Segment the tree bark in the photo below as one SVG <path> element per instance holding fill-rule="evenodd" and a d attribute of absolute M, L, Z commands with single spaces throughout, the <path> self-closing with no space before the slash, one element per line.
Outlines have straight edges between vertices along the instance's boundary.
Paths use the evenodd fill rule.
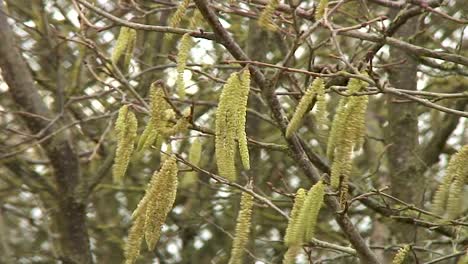
<path fill-rule="evenodd" d="M 83 193 L 80 191 L 83 184 L 78 157 L 74 151 L 69 136 L 62 134 L 57 135 L 40 143 L 51 163 L 54 175 L 54 181 L 57 194 L 53 209 L 49 212 L 57 234 L 57 243 L 60 247 L 58 250 L 59 258 L 65 263 L 87 264 L 92 262 L 89 240 L 85 223 L 86 217 L 86 206 Z M 50 124 L 53 114 L 43 101 L 36 89 L 32 75 L 28 67 L 14 41 L 15 37 L 7 21 L 3 6 L 3 1 L 0 1 L 0 38 L 3 42 L 0 46 L 0 66 L 3 77 L 9 88 L 9 92 L 14 100 L 16 105 L 24 111 L 32 114 L 23 116 L 26 124 L 30 131 L 38 135 L 46 135 L 55 131 L 57 122 L 53 125 Z"/>
<path fill-rule="evenodd" d="M 422 202 L 425 181 L 421 169 L 422 164 L 419 156 L 418 125 L 417 104 L 413 102 L 397 102 L 403 99 L 389 94 L 387 98 L 388 120 L 388 124 L 386 128 L 386 143 L 391 144 L 388 150 L 388 157 L 392 195 L 410 203 L 418 204 Z M 394 87 L 406 90 L 417 90 L 417 63 L 410 54 L 400 49 L 390 47 L 390 56 L 393 61 L 403 61 L 405 62 L 389 70 L 390 78 L 390 84 Z M 399 242 L 410 242 L 414 238 L 416 227 L 398 223 L 391 226 L 392 232 L 397 238 Z M 398 38 L 408 38 L 416 32 L 417 28 L 417 18 L 411 18 L 408 22 L 401 26 L 395 35 Z"/>

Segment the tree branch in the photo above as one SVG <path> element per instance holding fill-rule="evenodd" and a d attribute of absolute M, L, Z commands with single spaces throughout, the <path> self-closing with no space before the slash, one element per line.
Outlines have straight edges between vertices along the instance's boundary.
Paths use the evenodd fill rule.
<path fill-rule="evenodd" d="M 61 248 L 60 256 L 67 263 L 92 263 L 91 251 L 85 222 L 86 216 L 85 210 L 86 206 L 81 199 L 79 192 L 79 187 L 82 183 L 78 157 L 72 148 L 70 138 L 61 134 L 53 138 L 44 141 L 40 144 L 45 151 L 53 167 L 58 196 L 58 207 L 51 212 L 59 234 L 58 240 Z M 3 42 L 0 46 L 0 66 L 4 79 L 9 87 L 9 92 L 17 105 L 25 111 L 42 117 L 51 118 L 53 114 L 44 103 L 35 86 L 31 72 L 14 42 L 15 37 L 8 23 L 3 7 L 3 1 L 0 1 L 0 38 Z M 49 126 L 49 122 L 43 119 L 32 116 L 22 116 L 26 124 L 33 133 L 37 133 L 44 129 L 48 132 L 52 132 L 57 125 Z"/>
<path fill-rule="evenodd" d="M 212 27 L 215 34 L 221 43 L 232 55 L 236 60 L 251 61 L 231 36 L 224 28 L 219 21 L 217 16 L 210 8 L 206 0 L 195 0 L 196 5 L 204 17 Z M 336 219 L 341 228 L 356 250 L 359 257 L 363 263 L 379 263 L 378 259 L 365 242 L 349 218 L 346 214 L 335 214 Z M 264 76 L 257 67 L 250 65 L 248 66 L 254 80 L 261 89 L 264 97 L 268 103 L 271 110 L 276 121 L 281 128 L 282 132 L 286 130 L 287 124 L 287 120 L 272 87 L 266 80 Z M 308 158 L 297 136 L 288 139 L 288 144 L 293 153 L 294 158 L 299 164 L 304 172 L 314 183 L 319 181 L 320 177 L 314 166 Z M 339 205 L 335 197 L 327 196 L 326 203 L 336 213 L 339 209 Z"/>

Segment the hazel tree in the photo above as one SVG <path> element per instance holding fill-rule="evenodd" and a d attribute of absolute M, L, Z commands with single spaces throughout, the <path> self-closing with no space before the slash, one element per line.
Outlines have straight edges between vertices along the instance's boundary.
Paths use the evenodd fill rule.
<path fill-rule="evenodd" d="M 83 0 L 0 0 L 0 263 L 232 263 L 300 263 L 444 263 L 463 264 L 467 261 L 468 229 L 466 198 L 468 178 L 468 64 L 467 9 L 462 1 L 420 0 L 403 1 L 373 0 L 224 0 L 131 0 L 109 1 Z"/>

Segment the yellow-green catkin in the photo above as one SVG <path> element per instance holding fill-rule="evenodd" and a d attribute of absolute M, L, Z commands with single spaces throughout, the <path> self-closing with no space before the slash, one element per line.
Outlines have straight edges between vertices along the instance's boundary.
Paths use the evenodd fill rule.
<path fill-rule="evenodd" d="M 242 162 L 247 170 L 249 167 L 247 140 L 245 132 L 245 118 L 250 79 L 248 74 L 245 69 L 239 78 L 239 73 L 235 73 L 231 74 L 223 88 L 219 101 L 218 108 L 216 114 L 215 145 L 215 151 L 218 169 L 220 175 L 232 181 L 236 179 L 235 157 L 236 149 L 236 138 L 239 142 L 239 146 Z"/>
<path fill-rule="evenodd" d="M 170 158 L 166 159 L 162 167 L 159 172 L 155 172 L 148 187 L 149 189 L 148 193 L 149 197 L 146 207 L 145 226 L 145 237 L 147 244 L 149 250 L 153 250 L 160 237 L 161 228 L 165 221 L 168 214 L 172 209 L 176 196 L 178 182 L 177 177 L 178 170 L 175 156 L 171 156 Z"/>
<path fill-rule="evenodd" d="M 328 142 L 327 151 L 327 155 L 333 162 L 331 170 L 331 185 L 334 189 L 340 187 L 340 201 L 342 205 L 346 200 L 349 176 L 352 169 L 352 156 L 355 149 L 363 139 L 365 132 L 365 115 L 368 103 L 368 95 L 356 96 L 345 97 L 341 99 L 333 122 Z M 358 79 L 351 79 L 348 84 L 348 94 L 351 95 L 366 87 L 367 83 Z"/>
<path fill-rule="evenodd" d="M 242 264 L 243 262 L 244 250 L 247 245 L 249 238 L 251 223 L 253 204 L 253 196 L 243 191 L 241 198 L 240 209 L 237 219 L 235 235 L 233 242 L 229 264 Z"/>
<path fill-rule="evenodd" d="M 291 137 L 294 132 L 298 129 L 301 124 L 302 120 L 304 116 L 308 110 L 315 96 L 322 93 L 321 111 L 326 111 L 326 106 L 324 103 L 324 81 L 320 78 L 316 78 L 307 90 L 304 95 L 301 99 L 286 130 L 286 136 L 287 138 Z M 321 120 L 323 123 L 323 115 L 327 116 L 326 113 L 321 112 L 320 115 Z M 325 107 L 325 109 L 322 108 Z"/>
<path fill-rule="evenodd" d="M 159 82 L 155 82 L 151 85 L 149 94 L 150 96 L 150 112 L 151 116 L 149 120 L 145 129 L 139 139 L 137 146 L 137 151 L 142 151 L 153 145 L 156 140 L 160 136 L 158 132 L 158 127 L 163 126 L 167 124 L 167 122 L 163 121 L 164 114 L 162 113 L 169 108 L 169 104 L 164 100 L 164 92 L 160 83 Z"/>
<path fill-rule="evenodd" d="M 192 0 L 183 0 L 180 4 L 171 18 L 168 25 L 170 27 L 175 28 L 179 26 L 181 21 L 184 16 L 189 5 L 191 1 Z M 165 34 L 164 38 L 165 40 L 163 41 L 169 41 L 172 39 L 173 35 L 171 34 Z"/>
<path fill-rule="evenodd" d="M 160 147 L 162 142 L 162 138 L 166 138 L 185 131 L 188 127 L 188 115 L 180 117 L 174 124 L 174 120 L 177 116 L 169 104 L 165 99 L 164 91 L 161 82 L 157 81 L 152 84 L 150 90 L 150 108 L 151 117 L 137 144 L 137 150 L 141 151 L 156 143 L 156 147 Z"/>
<path fill-rule="evenodd" d="M 201 159 L 202 147 L 202 143 L 200 139 L 196 138 L 192 143 L 190 148 L 188 160 L 192 165 L 199 166 L 200 161 Z M 198 173 L 195 171 L 190 171 L 185 174 L 185 175 L 181 183 L 182 187 L 188 187 L 193 185 L 197 181 L 197 177 Z"/>
<path fill-rule="evenodd" d="M 245 123 L 246 125 L 246 120 L 247 104 L 250 87 L 250 72 L 248 68 L 247 68 L 242 71 L 241 75 L 239 97 L 238 114 L 237 112 L 238 117 L 237 132 L 237 137 L 239 145 L 239 151 L 242 163 L 245 169 L 250 169 L 250 162 L 246 130 Z"/>
<path fill-rule="evenodd" d="M 291 212 L 290 217 L 287 228 L 285 233 L 284 242 L 288 247 L 300 244 L 301 238 L 300 240 L 299 225 L 299 216 L 306 197 L 306 190 L 300 187 L 296 193 L 293 207 Z"/>
<path fill-rule="evenodd" d="M 279 28 L 278 27 L 273 21 L 273 16 L 276 9 L 279 5 L 279 0 L 270 0 L 263 10 L 259 16 L 258 22 L 259 26 L 271 31 L 275 31 Z"/>
<path fill-rule="evenodd" d="M 189 28 L 194 30 L 201 26 L 202 26 L 204 20 L 202 15 L 199 11 L 198 9 L 195 9 L 193 14 L 192 15 L 192 20 L 191 18 Z"/>
<path fill-rule="evenodd" d="M 145 128 L 138 141 L 137 147 L 135 151 L 140 152 L 148 148 L 154 144 L 157 140 L 158 136 L 157 132 L 155 131 L 154 122 L 150 119 Z"/>
<path fill-rule="evenodd" d="M 320 0 L 318 4 L 316 9 L 315 16 L 316 20 L 322 19 L 325 14 L 325 9 L 327 8 L 329 0 Z"/>
<path fill-rule="evenodd" d="M 301 189 L 298 190 L 293 208 L 284 239 L 285 243 L 288 247 L 300 246 L 303 244 L 308 242 L 313 238 L 319 212 L 323 203 L 325 192 L 325 186 L 321 180 L 310 188 L 306 195 L 305 190 Z M 290 259 L 291 255 L 287 258 Z"/>
<path fill-rule="evenodd" d="M 407 245 L 399 249 L 397 253 L 392 261 L 392 264 L 403 264 L 405 259 L 407 256 L 411 248 L 410 245 Z"/>
<path fill-rule="evenodd" d="M 143 239 L 144 235 L 144 223 L 145 219 L 142 217 L 138 217 L 134 222 L 129 232 L 128 239 L 125 245 L 124 251 L 125 259 L 125 264 L 131 264 L 135 263 L 137 258 L 138 258 L 140 251 L 141 243 Z"/>
<path fill-rule="evenodd" d="M 302 247 L 300 246 L 290 246 L 283 257 L 283 264 L 296 264 L 296 258 L 299 253 L 300 252 Z"/>
<path fill-rule="evenodd" d="M 147 186 L 145 194 L 132 214 L 133 224 L 130 230 L 128 240 L 125 247 L 126 264 L 134 264 L 139 254 L 141 241 L 145 238 L 149 250 L 153 250 L 159 240 L 161 228 L 165 221 L 174 204 L 178 185 L 177 176 L 178 170 L 175 155 L 166 159 L 159 172 L 155 172 Z"/>
<path fill-rule="evenodd" d="M 185 89 L 184 72 L 187 62 L 190 50 L 192 46 L 192 41 L 191 36 L 187 33 L 185 34 L 184 34 L 180 41 L 178 54 L 177 57 L 177 71 L 178 75 L 177 76 L 176 83 L 178 95 L 180 98 L 184 99 L 186 94 Z"/>
<path fill-rule="evenodd" d="M 433 211 L 437 214 L 443 216 L 446 211 L 446 218 L 453 219 L 457 217 L 461 212 L 462 208 L 463 190 L 465 185 L 468 180 L 468 158 L 468 145 L 465 145 L 455 154 L 451 158 L 442 182 L 439 186 L 433 198 Z"/>
<path fill-rule="evenodd" d="M 316 110 L 315 114 L 316 118 L 316 122 L 318 130 L 318 136 L 319 140 L 325 143 L 328 135 L 329 121 L 328 116 L 327 103 L 325 93 L 325 86 L 324 82 L 320 78 L 320 82 L 318 85 L 314 86 L 316 94 Z"/>
<path fill-rule="evenodd" d="M 308 192 L 299 216 L 299 233 L 303 235 L 302 242 L 305 243 L 309 242 L 314 236 L 318 215 L 323 203 L 325 192 L 325 186 L 321 180 L 311 187 L 311 188 Z"/>
<path fill-rule="evenodd" d="M 121 70 L 125 72 L 127 71 L 133 52 L 136 40 L 136 32 L 134 29 L 126 27 L 121 27 L 118 39 L 114 48 L 111 56 L 111 60 L 114 65 L 118 65 L 121 60 L 122 64 Z"/>
<path fill-rule="evenodd" d="M 117 145 L 114 163 L 113 168 L 113 179 L 115 183 L 122 183 L 125 174 L 134 148 L 134 143 L 136 138 L 138 125 L 136 117 L 134 113 L 130 111 L 128 105 L 125 105 L 120 108 L 117 120 L 116 121 L 115 128 L 117 136 Z"/>

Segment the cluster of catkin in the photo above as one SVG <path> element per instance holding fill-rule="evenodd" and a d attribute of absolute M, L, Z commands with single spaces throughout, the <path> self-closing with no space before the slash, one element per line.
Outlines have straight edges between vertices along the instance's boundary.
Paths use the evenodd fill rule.
<path fill-rule="evenodd" d="M 215 147 L 218 170 L 220 175 L 232 181 L 236 179 L 235 157 L 236 151 L 236 140 L 238 141 L 239 151 L 242 163 L 245 169 L 250 169 L 249 153 L 247 143 L 247 139 L 245 130 L 247 103 L 250 86 L 250 73 L 248 69 L 244 69 L 241 73 L 235 73 L 231 74 L 223 88 L 219 101 L 218 108 L 216 114 Z"/>
<path fill-rule="evenodd" d="M 445 216 L 449 219 L 453 219 L 460 215 L 463 208 L 462 200 L 464 196 L 463 192 L 466 183 L 468 183 L 468 145 L 465 145 L 455 154 L 451 157 L 445 175 L 434 196 L 433 201 L 433 210 L 436 214 Z"/>
<path fill-rule="evenodd" d="M 314 99 L 316 100 L 317 109 L 316 112 L 316 118 L 317 126 L 322 133 L 328 125 L 327 112 L 327 107 L 325 97 L 325 88 L 324 81 L 320 78 L 316 78 L 305 92 L 296 108 L 292 118 L 288 125 L 285 135 L 289 138 L 297 131 L 300 126 L 304 116 L 309 109 Z"/>
<path fill-rule="evenodd" d="M 392 264 L 403 264 L 411 249 L 411 246 L 409 245 L 405 245 L 405 246 L 399 249 L 397 253 L 394 257 L 392 261 Z"/>
<path fill-rule="evenodd" d="M 135 263 L 140 251 L 140 245 L 144 237 L 145 238 L 148 249 L 153 251 L 160 236 L 161 228 L 165 221 L 168 214 L 171 210 L 175 201 L 178 182 L 177 176 L 178 170 L 175 156 L 171 156 L 165 160 L 159 172 L 157 171 L 154 173 L 146 189 L 145 195 L 140 201 L 132 216 L 133 222 L 125 248 L 125 252 L 126 264 L 130 264 Z"/>
<path fill-rule="evenodd" d="M 120 108 L 117 119 L 115 124 L 115 128 L 117 137 L 117 146 L 115 155 L 114 164 L 112 169 L 114 182 L 121 183 L 125 174 L 132 154 L 134 149 L 134 143 L 137 136 L 137 131 L 138 125 L 136 117 L 134 113 L 130 111 L 128 105 L 125 105 Z"/>
<path fill-rule="evenodd" d="M 242 264 L 245 248 L 248 244 L 250 231 L 252 214 L 253 202 L 253 197 L 249 194 L 247 192 L 243 192 L 241 198 L 240 208 L 236 223 L 235 236 L 233 242 L 229 264 Z"/>
<path fill-rule="evenodd" d="M 112 53 L 111 58 L 112 63 L 120 68 L 123 72 L 127 71 L 130 64 L 130 61 L 132 57 L 136 41 L 136 30 L 126 27 L 121 27 L 119 35 L 115 46 Z"/>
<path fill-rule="evenodd" d="M 352 156 L 355 149 L 362 143 L 365 133 L 365 115 L 368 103 L 368 95 L 362 95 L 356 96 L 355 94 L 367 87 L 368 83 L 359 79 L 351 78 L 346 89 L 349 96 L 341 98 L 333 121 L 327 147 L 327 156 L 332 163 L 331 172 L 331 187 L 340 189 L 340 199 L 341 203 L 345 203 L 348 189 L 348 182 L 352 167 Z"/>
<path fill-rule="evenodd" d="M 187 129 L 189 125 L 188 118 L 188 113 L 176 120 L 176 114 L 164 97 L 164 91 L 160 82 L 154 82 L 150 89 L 150 97 L 151 117 L 138 141 L 136 151 L 140 152 L 145 149 L 154 144 L 159 145 L 157 142 L 161 143 L 164 138 L 174 135 Z M 114 182 L 121 183 L 123 179 L 129 163 L 132 154 L 134 150 L 134 146 L 137 135 L 137 120 L 134 113 L 130 111 L 128 105 L 123 105 L 119 111 L 118 117 L 116 121 L 115 128 L 117 136 L 117 146 L 113 170 L 113 174 Z"/>
<path fill-rule="evenodd" d="M 277 7 L 279 6 L 280 2 L 279 0 L 270 0 L 261 13 L 259 17 L 258 22 L 259 26 L 271 31 L 276 31 L 279 27 L 274 23 L 273 18 L 274 13 Z"/>
<path fill-rule="evenodd" d="M 291 212 L 290 219 L 285 233 L 284 242 L 288 249 L 283 259 L 283 264 L 293 264 L 296 256 L 299 252 L 302 245 L 309 242 L 314 236 L 315 229 L 319 212 L 323 204 L 325 192 L 325 187 L 324 182 L 320 181 L 313 185 L 307 193 L 304 189 L 300 188 L 297 192 L 295 198 L 293 208 Z"/>
<path fill-rule="evenodd" d="M 279 28 L 279 26 L 275 24 L 273 19 L 275 11 L 279 6 L 281 1 L 277 0 L 269 0 L 265 7 L 260 14 L 258 20 L 258 25 L 263 28 L 270 31 L 277 31 Z M 316 21 L 320 19 L 325 15 L 325 11 L 328 5 L 329 0 L 320 0 L 316 8 L 315 17 Z"/>
<path fill-rule="evenodd" d="M 189 123 L 187 119 L 188 117 L 188 113 L 175 121 L 176 117 L 175 111 L 171 108 L 170 104 L 166 101 L 163 87 L 161 81 L 156 81 L 151 85 L 150 92 L 150 97 L 151 117 L 140 138 L 137 147 L 137 151 L 142 151 L 155 143 L 159 137 L 165 138 L 184 131 L 188 128 Z"/>
<path fill-rule="evenodd" d="M 193 40 L 189 33 L 185 33 L 180 40 L 177 58 L 177 75 L 176 84 L 177 88 L 178 96 L 183 99 L 186 95 L 185 88 L 184 71 L 188 61 L 190 51 L 193 45 Z M 176 12 L 171 19 L 171 23 L 175 23 L 176 24 L 180 23 L 183 13 L 185 13 L 187 6 L 191 1 L 184 1 L 179 7 Z M 202 23 L 202 18 L 201 13 L 197 10 L 195 10 L 190 21 L 189 29 L 194 29 Z"/>

